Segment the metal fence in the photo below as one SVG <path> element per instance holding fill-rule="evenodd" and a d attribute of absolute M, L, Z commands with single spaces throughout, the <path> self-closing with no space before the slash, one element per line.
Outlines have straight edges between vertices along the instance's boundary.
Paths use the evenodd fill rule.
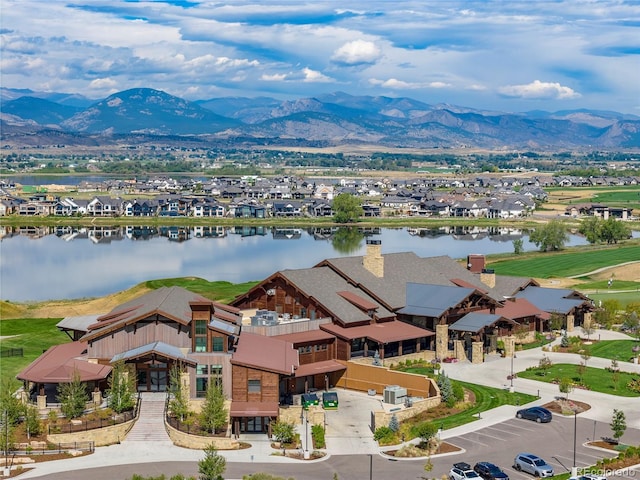
<path fill-rule="evenodd" d="M 3 348 L 1 349 L 0 350 L 0 357 L 23 357 L 24 355 L 24 349 L 22 348 Z"/>
<path fill-rule="evenodd" d="M 21 448 L 23 446 L 14 444 L 14 448 L 11 450 L 11 454 L 22 455 L 38 455 L 56 454 L 66 452 L 73 450 L 87 452 L 94 452 L 95 448 L 94 442 L 90 441 L 86 441 L 84 442 L 63 442 L 59 443 L 39 442 L 40 446 L 30 446 L 26 448 Z"/>
<path fill-rule="evenodd" d="M 139 393 L 133 410 L 113 415 L 107 418 L 100 418 L 89 420 L 56 421 L 52 426 L 51 422 L 48 426 L 48 434 L 65 433 L 73 433 L 96 429 L 121 424 L 137 418 L 140 404 L 140 397 Z"/>

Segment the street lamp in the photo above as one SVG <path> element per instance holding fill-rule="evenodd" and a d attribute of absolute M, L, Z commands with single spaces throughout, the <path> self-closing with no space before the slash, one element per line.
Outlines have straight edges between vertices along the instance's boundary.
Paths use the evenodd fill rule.
<path fill-rule="evenodd" d="M 577 432 L 577 411 L 578 410 L 574 409 L 574 434 L 573 443 L 574 441 L 573 450 L 573 464 L 571 472 L 571 477 L 577 477 L 576 454 Z"/>

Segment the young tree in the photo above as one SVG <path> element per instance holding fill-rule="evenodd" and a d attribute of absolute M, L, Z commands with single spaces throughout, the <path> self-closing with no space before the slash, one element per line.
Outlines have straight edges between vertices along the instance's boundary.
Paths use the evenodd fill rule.
<path fill-rule="evenodd" d="M 169 408 L 173 415 L 177 417 L 182 423 L 189 414 L 189 394 L 181 381 L 181 376 L 183 369 L 181 364 L 175 363 L 171 369 L 170 372 L 168 391 L 170 395 Z"/>
<path fill-rule="evenodd" d="M 133 377 L 128 371 L 123 361 L 121 361 L 114 364 L 109 381 L 109 390 L 107 391 L 109 407 L 117 413 L 121 413 L 132 409 L 135 404 L 135 385 Z"/>
<path fill-rule="evenodd" d="M 515 239 L 517 240 L 513 240 L 514 254 L 518 255 L 522 254 L 524 249 L 523 246 L 523 240 L 521 239 Z"/>
<path fill-rule="evenodd" d="M 36 436 L 40 434 L 42 430 L 42 422 L 41 422 L 38 410 L 35 406 L 31 405 L 27 405 L 25 409 L 24 418 L 25 426 L 28 440 L 32 435 Z"/>
<path fill-rule="evenodd" d="M 60 408 L 65 417 L 71 419 L 79 417 L 83 414 L 89 399 L 85 384 L 81 382 L 79 373 L 76 369 L 73 374 L 70 383 L 63 383 L 58 386 L 58 397 L 61 405 Z"/>
<path fill-rule="evenodd" d="M 559 386 L 559 390 L 560 392 L 565 394 L 565 399 L 568 400 L 568 398 L 569 392 L 570 394 L 573 389 L 573 383 L 571 379 L 567 377 L 564 377 L 560 379 L 558 386 Z"/>
<path fill-rule="evenodd" d="M 211 444 L 204 449 L 205 456 L 203 460 L 198 461 L 198 470 L 200 475 L 199 480 L 223 480 L 223 476 L 222 476 L 226 469 L 226 461 L 224 457 L 218 454 L 217 450 L 213 444 Z"/>
<path fill-rule="evenodd" d="M 570 344 L 568 335 L 566 331 L 562 334 L 561 341 L 560 343 L 562 348 L 568 348 Z"/>
<path fill-rule="evenodd" d="M 209 383 L 206 393 L 206 397 L 199 416 L 200 425 L 210 433 L 214 433 L 227 424 L 227 411 L 225 408 L 225 398 L 223 389 L 220 382 L 214 381 Z"/>
<path fill-rule="evenodd" d="M 447 375 L 443 372 L 441 372 L 436 379 L 438 388 L 440 389 L 441 398 L 442 402 L 443 402 L 449 406 L 453 406 L 449 404 L 455 403 L 455 398 L 451 381 Z"/>
<path fill-rule="evenodd" d="M 2 421 L 4 421 L 5 414 L 9 423 L 12 425 L 16 425 L 19 421 L 24 412 L 24 407 L 18 398 L 13 394 L 16 390 L 14 383 L 9 380 L 4 381 L 0 390 L 0 413 L 3 417 Z"/>
<path fill-rule="evenodd" d="M 607 220 L 603 221 L 600 231 L 601 239 L 609 244 L 614 243 L 629 238 L 631 234 L 631 231 L 628 225 L 610 216 Z"/>
<path fill-rule="evenodd" d="M 554 251 L 561 250 L 569 239 L 565 225 L 562 221 L 554 219 L 543 225 L 536 228 L 530 235 L 530 241 L 536 245 L 541 251 L 545 252 L 550 250 Z"/>
<path fill-rule="evenodd" d="M 334 221 L 338 223 L 351 223 L 357 221 L 358 218 L 362 216 L 363 212 L 361 205 L 360 199 L 348 193 L 341 193 L 333 199 L 332 207 L 334 214 Z"/>
<path fill-rule="evenodd" d="M 438 432 L 438 426 L 431 422 L 426 421 L 420 423 L 414 427 L 414 432 L 421 440 L 421 444 L 428 445 L 431 440 L 436 436 Z"/>
<path fill-rule="evenodd" d="M 547 371 L 552 367 L 552 361 L 545 355 L 540 359 L 538 367 L 542 372 L 542 376 L 546 376 Z"/>
<path fill-rule="evenodd" d="M 589 322 L 585 321 L 582 326 L 582 331 L 587 337 L 588 342 L 590 340 L 590 336 L 595 332 L 595 328 L 592 323 L 593 322 L 587 321 Z"/>
<path fill-rule="evenodd" d="M 619 440 L 623 435 L 626 429 L 626 420 L 624 412 L 620 410 L 614 409 L 613 412 L 612 420 L 610 424 L 610 428 L 612 429 L 614 438 L 619 441 Z"/>
<path fill-rule="evenodd" d="M 394 412 L 394 415 L 393 413 L 389 422 L 389 429 L 394 432 L 394 433 L 398 431 L 400 427 L 399 421 L 396 414 Z"/>

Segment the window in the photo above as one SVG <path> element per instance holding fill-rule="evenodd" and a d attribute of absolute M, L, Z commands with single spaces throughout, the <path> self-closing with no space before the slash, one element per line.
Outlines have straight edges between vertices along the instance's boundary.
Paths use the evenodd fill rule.
<path fill-rule="evenodd" d="M 197 377 L 196 380 L 196 397 L 198 398 L 202 398 L 206 397 L 206 393 L 208 384 L 208 378 L 206 377 Z"/>
<path fill-rule="evenodd" d="M 196 366 L 196 374 L 199 375 L 207 375 L 208 373 L 208 365 L 197 364 L 199 365 Z"/>
<path fill-rule="evenodd" d="M 261 391 L 261 381 L 259 380 L 248 380 L 248 393 L 260 393 Z"/>
<path fill-rule="evenodd" d="M 206 352 L 207 344 L 207 340 L 206 336 L 199 336 L 195 338 L 195 352 Z"/>
<path fill-rule="evenodd" d="M 195 323 L 195 334 L 198 335 L 206 335 L 207 331 L 207 321 L 205 320 L 196 320 Z"/>
<path fill-rule="evenodd" d="M 212 347 L 214 352 L 220 352 L 224 351 L 224 337 L 213 337 L 212 339 L 213 343 Z"/>

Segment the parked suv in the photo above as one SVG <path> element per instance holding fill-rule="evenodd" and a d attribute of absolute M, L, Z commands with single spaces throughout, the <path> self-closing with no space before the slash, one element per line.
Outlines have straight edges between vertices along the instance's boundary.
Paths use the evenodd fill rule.
<path fill-rule="evenodd" d="M 484 480 L 509 480 L 508 475 L 499 468 L 499 467 L 492 463 L 483 461 L 475 464 L 474 469 Z"/>
<path fill-rule="evenodd" d="M 518 471 L 523 471 L 538 477 L 552 477 L 554 474 L 553 467 L 541 458 L 533 454 L 527 453 L 519 453 L 515 458 L 513 468 Z"/>
<path fill-rule="evenodd" d="M 482 480 L 478 473 L 474 471 L 468 463 L 464 462 L 460 462 L 453 464 L 453 468 L 450 470 L 449 475 L 450 480 L 466 480 L 470 479 L 475 480 Z"/>

